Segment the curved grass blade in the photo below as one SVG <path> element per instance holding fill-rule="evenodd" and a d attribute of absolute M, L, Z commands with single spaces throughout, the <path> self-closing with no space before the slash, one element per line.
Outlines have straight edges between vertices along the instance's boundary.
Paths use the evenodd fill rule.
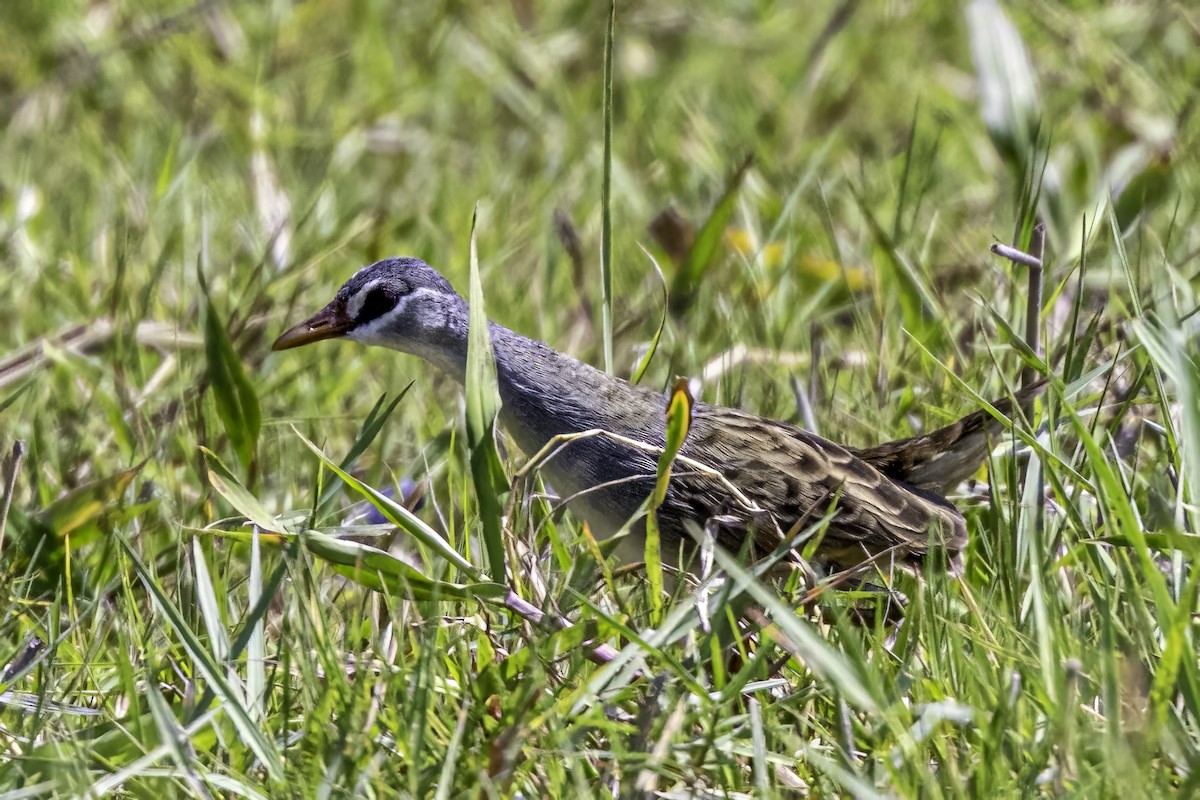
<path fill-rule="evenodd" d="M 753 161 L 753 155 L 746 157 L 727 181 L 722 194 L 698 233 L 685 261 L 673 279 L 670 294 L 672 311 L 679 312 L 688 306 L 696 289 L 705 273 L 711 266 L 723 238 L 725 229 L 733 213 L 738 191 Z"/>
<path fill-rule="evenodd" d="M 348 452 L 342 459 L 340 465 L 342 469 L 349 470 L 360 456 L 367 449 L 377 436 L 384 424 L 414 384 L 410 381 L 385 408 L 386 394 L 380 397 L 362 424 L 359 433 Z M 332 484 L 323 491 L 314 519 L 322 519 L 333 503 L 339 490 L 337 484 Z"/>
<path fill-rule="evenodd" d="M 274 533 L 287 533 L 284 526 L 269 513 L 256 498 L 249 492 L 223 463 L 217 455 L 206 447 L 201 446 L 200 450 L 205 456 L 209 465 L 207 476 L 210 484 L 233 508 L 250 522 L 262 529 Z"/>
<path fill-rule="evenodd" d="M 683 445 L 689 430 L 693 403 L 686 379 L 681 378 L 676 381 L 666 412 L 666 428 L 664 449 L 658 463 L 655 488 L 649 500 L 649 511 L 646 522 L 645 560 L 651 598 L 652 623 L 656 625 L 662 620 L 662 608 L 663 578 L 661 556 L 661 539 L 657 516 L 657 510 L 665 500 L 667 495 L 673 462 Z"/>
<path fill-rule="evenodd" d="M 145 463 L 145 461 L 131 469 L 91 482 L 71 491 L 45 508 L 36 515 L 36 522 L 63 540 L 68 534 L 75 534 L 71 545 L 76 548 L 88 542 L 97 534 L 98 530 L 89 530 L 86 537 L 78 535 L 84 528 L 110 510 L 123 494 Z"/>
<path fill-rule="evenodd" d="M 339 539 L 323 534 L 310 532 L 301 537 L 304 547 L 316 557 L 331 564 L 341 574 L 364 586 L 393 595 L 422 600 L 477 599 L 502 597 L 507 589 L 499 584 L 484 582 L 472 584 L 457 584 L 430 578 L 411 565 L 382 550 L 352 541 Z"/>
<path fill-rule="evenodd" d="M 644 375 L 657 351 L 661 336 L 665 327 L 670 299 L 665 276 L 653 255 L 643 246 L 639 243 L 639 247 L 645 255 L 649 258 L 654 269 L 659 278 L 663 291 L 663 312 L 657 329 L 649 344 L 646 352 L 641 358 L 630 379 L 631 384 L 638 384 Z"/>
<path fill-rule="evenodd" d="M 602 309 L 602 334 L 604 366 L 606 373 L 613 374 L 613 325 L 612 228 L 611 200 L 612 168 L 613 88 L 613 51 L 615 24 L 615 0 L 610 0 L 608 22 L 605 39 L 603 67 L 603 142 L 601 188 L 601 227 L 600 260 L 602 291 L 601 299 Z"/>
<path fill-rule="evenodd" d="M 715 547 L 714 555 L 722 570 L 726 572 L 739 588 L 747 593 L 769 613 L 773 622 L 794 646 L 793 655 L 798 657 L 821 679 L 833 685 L 850 704 L 863 710 L 873 710 L 881 707 L 865 683 L 859 680 L 844 654 L 837 651 L 781 600 L 777 594 L 761 582 L 732 555 L 720 547 Z"/>

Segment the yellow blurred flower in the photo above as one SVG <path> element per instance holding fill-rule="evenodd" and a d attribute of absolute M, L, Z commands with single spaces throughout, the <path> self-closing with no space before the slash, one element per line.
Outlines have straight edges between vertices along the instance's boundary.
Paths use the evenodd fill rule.
<path fill-rule="evenodd" d="M 846 288 L 853 293 L 861 292 L 870 288 L 870 275 L 865 267 L 851 267 L 844 269 L 836 262 L 829 259 L 812 256 L 801 256 L 795 268 L 802 276 L 819 283 L 841 282 L 844 278 Z M 725 238 L 729 247 L 743 257 L 751 258 L 759 254 L 763 265 L 769 268 L 779 267 L 783 264 L 784 254 L 784 243 L 773 241 L 759 247 L 753 235 L 747 230 L 735 227 L 728 227 L 725 232 Z"/>
<path fill-rule="evenodd" d="M 760 256 L 765 267 L 777 267 L 782 263 L 783 255 L 783 244 L 779 242 L 769 242 L 761 248 L 761 252 L 751 233 L 744 229 L 732 227 L 726 229 L 725 236 L 727 243 L 735 252 L 744 257 L 754 257 L 757 252 Z"/>
<path fill-rule="evenodd" d="M 828 259 L 811 256 L 802 256 L 799 261 L 797 267 L 799 272 L 821 282 L 830 282 L 839 281 L 843 276 L 848 290 L 855 293 L 868 289 L 870 284 L 868 271 L 862 267 L 851 267 L 844 269 L 836 262 Z"/>

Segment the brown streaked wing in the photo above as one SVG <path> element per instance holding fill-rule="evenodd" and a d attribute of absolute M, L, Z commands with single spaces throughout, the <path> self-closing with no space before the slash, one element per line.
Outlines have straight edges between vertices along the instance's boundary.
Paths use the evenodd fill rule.
<path fill-rule="evenodd" d="M 901 559 L 919 560 L 934 543 L 941 543 L 954 555 L 966 545 L 965 523 L 960 513 L 944 499 L 895 481 L 848 450 L 794 426 L 728 409 L 697 403 L 690 435 L 682 453 L 719 471 L 746 496 L 774 515 L 779 531 L 760 524 L 754 529 L 759 554 L 777 547 L 779 535 L 811 511 L 821 515 L 835 496 L 838 510 L 821 548 L 829 552 L 856 553 L 855 561 L 897 546 Z M 667 514 L 736 517 L 740 512 L 715 480 L 692 472 L 682 472 L 672 481 L 675 497 L 668 500 Z M 744 526 L 747 530 L 755 523 L 745 514 Z"/>

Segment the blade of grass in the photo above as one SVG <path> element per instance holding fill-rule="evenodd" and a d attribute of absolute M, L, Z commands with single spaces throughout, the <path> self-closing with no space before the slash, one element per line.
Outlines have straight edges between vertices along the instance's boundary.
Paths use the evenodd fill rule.
<path fill-rule="evenodd" d="M 483 581 L 483 573 L 449 545 L 447 541 L 405 507 L 375 489 L 353 477 L 335 464 L 314 444 L 306 438 L 293 426 L 293 431 L 300 439 L 324 464 L 352 489 L 369 501 L 385 518 L 476 581 Z"/>
<path fill-rule="evenodd" d="M 344 470 L 349 471 L 357 460 L 367 449 L 375 439 L 385 423 L 391 416 L 400 402 L 412 387 L 414 382 L 410 382 L 385 408 L 386 394 L 381 396 L 363 422 L 358 435 L 339 465 Z M 337 484 L 332 484 L 323 491 L 314 516 L 317 519 L 323 519 L 330 510 L 338 495 L 340 488 Z"/>
<path fill-rule="evenodd" d="M 385 551 L 360 543 L 336 538 L 310 531 L 301 537 L 303 545 L 313 555 L 335 566 L 340 573 L 370 588 L 396 596 L 426 600 L 495 598 L 503 595 L 506 590 L 502 585 L 484 582 L 457 584 L 430 578 L 411 565 Z"/>
<path fill-rule="evenodd" d="M 254 753 L 272 780 L 281 780 L 283 776 L 283 764 L 276 746 L 250 718 L 240 694 L 226 679 L 221 668 L 203 647 L 159 582 L 150 572 L 123 536 L 117 538 L 152 599 L 178 637 L 185 650 L 223 703 L 223 707 L 239 733 L 240 738 Z"/>
<path fill-rule="evenodd" d="M 266 657 L 264 620 L 261 616 L 248 624 L 250 633 L 247 645 L 246 658 L 246 686 L 248 710 L 253 721 L 261 725 L 266 718 L 266 702 L 267 686 L 265 670 Z M 247 598 L 249 606 L 253 608 L 259 604 L 263 595 L 263 579 L 261 546 L 260 541 L 261 535 L 256 527 L 252 538 L 248 581 L 247 582 Z"/>
<path fill-rule="evenodd" d="M 203 272 L 198 263 L 197 272 L 203 298 L 203 321 L 206 362 L 218 414 L 235 452 L 247 471 L 252 470 L 261 424 L 261 414 L 257 395 L 246 375 L 240 358 L 234 350 L 223 321 L 218 314 L 210 296 Z"/>
<path fill-rule="evenodd" d="M 948 318 L 925 276 L 901 253 L 897 244 L 881 226 L 863 194 L 851 186 L 850 190 L 859 210 L 871 233 L 876 246 L 884 255 L 884 269 L 880 270 L 881 278 L 887 278 L 887 287 L 897 292 L 906 328 L 917 333 L 920 340 L 928 344 L 929 337 L 936 333 L 956 347 L 955 339 L 948 327 Z"/>
<path fill-rule="evenodd" d="M 751 733 L 752 757 L 755 787 L 759 797 L 766 797 L 769 793 L 769 769 L 768 765 L 765 734 L 763 728 L 762 710 L 761 705 L 757 699 L 750 696 L 747 700 Z"/>
<path fill-rule="evenodd" d="M 286 559 L 280 561 L 265 584 L 261 588 L 257 600 L 251 604 L 240 630 L 230 645 L 228 659 L 237 660 L 249 644 L 250 640 L 264 620 L 288 570 L 288 563 Z M 289 557 L 295 554 L 299 545 L 297 537 L 288 539 L 266 536 L 256 526 L 250 535 L 261 542 L 286 544 Z M 207 712 L 215 696 L 212 688 L 208 687 L 198 703 L 188 716 L 190 722 Z M 194 530 L 193 533 L 222 535 L 223 531 L 208 529 L 206 530 Z"/>
<path fill-rule="evenodd" d="M 209 484 L 219 494 L 239 513 L 256 526 L 274 533 L 288 533 L 285 527 L 268 512 L 262 505 L 240 482 L 223 463 L 218 456 L 206 447 L 199 447 L 209 463 L 208 476 Z"/>
<path fill-rule="evenodd" d="M 670 300 L 665 277 L 656 259 L 646 248 L 639 243 L 639 247 L 645 255 L 649 258 L 662 286 L 663 292 L 663 312 L 660 318 L 659 325 L 648 346 L 646 352 L 641 358 L 630 379 L 631 384 L 639 384 L 657 351 L 660 340 L 665 327 Z"/>
<path fill-rule="evenodd" d="M 780 630 L 795 646 L 795 653 L 818 678 L 834 686 L 849 703 L 862 710 L 873 710 L 879 708 L 880 704 L 844 657 L 782 601 L 776 593 L 753 576 L 734 556 L 718 546 L 714 550 L 714 556 L 720 566 L 734 582 L 766 610 Z"/>
<path fill-rule="evenodd" d="M 700 230 L 683 264 L 673 278 L 670 293 L 671 309 L 678 313 L 689 305 L 696 289 L 706 272 L 712 265 L 735 207 L 739 189 L 754 160 L 752 155 L 746 157 L 728 179 L 721 195 Z"/>
<path fill-rule="evenodd" d="M 449 800 L 454 782 L 455 772 L 458 765 L 458 758 L 471 706 L 468 698 L 463 704 L 460 710 L 455 728 L 445 753 L 435 795 L 434 800 Z"/>
<path fill-rule="evenodd" d="M 998 150 L 1012 161 L 1023 163 L 1035 140 L 1035 129 L 1040 112 L 1034 70 L 1020 34 L 999 3 L 989 0 L 973 0 L 965 8 L 971 51 L 980 85 L 980 102 L 983 121 Z"/>
<path fill-rule="evenodd" d="M 657 516 L 657 510 L 665 500 L 668 492 L 672 466 L 688 434 L 693 403 L 686 379 L 681 378 L 676 381 L 666 412 L 665 445 L 658 462 L 655 488 L 648 502 L 644 556 L 651 600 L 651 625 L 657 625 L 661 623 L 663 607 L 663 584 L 661 540 Z"/>
<path fill-rule="evenodd" d="M 482 528 L 482 536 L 492 579 L 499 584 L 506 581 L 506 558 L 502 526 L 503 509 L 500 497 L 507 491 L 509 485 L 501 464 L 495 441 L 495 424 L 500 405 L 496 368 L 484 305 L 476 245 L 477 208 L 472 220 L 470 243 L 470 280 L 468 346 L 465 386 L 467 435 L 471 470 Z"/>
<path fill-rule="evenodd" d="M 610 0 L 604 50 L 603 79 L 604 83 L 603 100 L 603 142 L 601 188 L 601 234 L 600 251 L 603 359 L 605 372 L 611 375 L 614 371 L 613 338 L 612 217 L 611 205 L 612 185 L 613 74 L 613 50 L 615 31 L 615 0 Z"/>
<path fill-rule="evenodd" d="M 226 663 L 229 657 L 229 643 L 219 603 L 202 545 L 202 540 L 198 537 L 192 537 L 192 549 L 196 602 L 208 636 L 210 646 L 215 662 Z"/>
<path fill-rule="evenodd" d="M 160 741 L 164 744 L 171 759 L 182 774 L 193 796 L 200 798 L 211 798 L 193 767 L 190 755 L 191 745 L 165 699 L 153 680 L 147 679 L 147 688 L 144 693 L 154 722 L 158 729 Z"/>

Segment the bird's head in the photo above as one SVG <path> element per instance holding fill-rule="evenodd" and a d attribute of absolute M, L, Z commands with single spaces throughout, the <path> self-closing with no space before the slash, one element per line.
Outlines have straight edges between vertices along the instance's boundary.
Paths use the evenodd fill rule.
<path fill-rule="evenodd" d="M 314 315 L 283 333 L 272 345 L 272 350 L 284 350 L 327 339 L 346 338 L 363 343 L 383 346 L 428 357 L 427 348 L 435 345 L 446 333 L 457 334 L 465 324 L 465 304 L 449 283 L 434 269 L 420 259 L 408 257 L 392 257 L 362 268 L 347 281 L 328 304 Z"/>

